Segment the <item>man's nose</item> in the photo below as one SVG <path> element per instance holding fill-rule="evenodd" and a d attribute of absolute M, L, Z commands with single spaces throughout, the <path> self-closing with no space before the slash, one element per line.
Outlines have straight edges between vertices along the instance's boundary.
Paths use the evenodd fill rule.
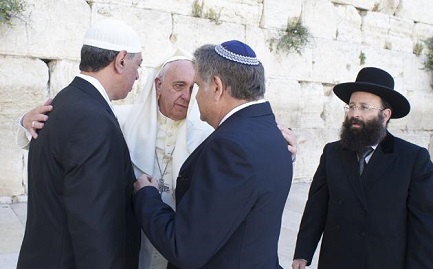
<path fill-rule="evenodd" d="M 191 96 L 192 91 L 188 88 L 187 88 L 183 90 L 182 93 L 182 98 L 185 100 L 189 101 Z"/>

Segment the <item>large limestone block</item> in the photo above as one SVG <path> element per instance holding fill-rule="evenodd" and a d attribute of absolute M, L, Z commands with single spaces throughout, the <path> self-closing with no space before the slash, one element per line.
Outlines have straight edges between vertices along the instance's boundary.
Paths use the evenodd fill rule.
<path fill-rule="evenodd" d="M 404 117 L 407 121 L 407 125 L 405 129 L 422 131 L 426 131 L 430 132 L 433 131 L 433 124 L 432 120 L 433 114 L 433 105 L 431 101 L 433 98 L 433 93 L 431 93 L 432 89 L 430 87 L 429 91 L 421 92 L 422 91 L 415 92 L 411 92 L 407 97 L 411 104 L 411 110 L 408 116 Z M 397 125 L 396 127 L 400 127 L 400 129 L 404 129 Z"/>
<path fill-rule="evenodd" d="M 379 0 L 331 0 L 332 3 L 343 5 L 350 5 L 358 9 L 365 10 L 373 10 L 378 4 Z"/>
<path fill-rule="evenodd" d="M 58 61 L 51 61 L 49 64 L 50 72 L 50 76 L 49 89 L 50 97 L 54 97 L 57 93 L 70 84 L 70 83 L 79 72 L 79 61 L 60 60 Z"/>
<path fill-rule="evenodd" d="M 294 166 L 295 176 L 294 181 L 299 182 L 309 182 L 311 181 L 319 163 L 320 157 L 322 153 L 324 145 L 329 142 L 334 141 L 338 139 L 339 127 L 328 129 L 305 128 L 295 129 L 294 130 L 297 136 L 298 146 L 298 150 L 296 162 L 295 161 Z"/>
<path fill-rule="evenodd" d="M 26 109 L 28 106 L 36 101 L 43 101 L 48 95 L 47 85 L 49 77 L 47 65 L 43 61 L 36 59 L 30 58 L 0 57 L 0 86 L 0 98 L 1 102 L 0 111 L 1 122 L 16 120 Z"/>
<path fill-rule="evenodd" d="M 350 42 L 353 43 L 361 43 L 362 39 L 361 30 L 361 25 L 362 21 L 361 17 L 356 8 L 352 6 L 348 5 L 344 5 L 340 6 L 336 6 L 335 9 L 337 17 L 336 28 L 337 26 L 337 32 L 336 36 L 337 40 Z"/>
<path fill-rule="evenodd" d="M 402 73 L 404 62 L 404 57 L 401 56 L 406 54 L 403 52 L 385 49 L 378 47 L 374 47 L 366 46 L 361 48 L 361 49 L 365 56 L 365 64 L 359 68 L 372 66 L 380 68 L 385 70 L 392 75 L 395 81 L 395 89 L 402 89 Z M 352 81 L 353 79 L 354 81 L 359 70 L 355 70 L 353 73 Z M 405 91 L 400 93 L 405 94 Z"/>
<path fill-rule="evenodd" d="M 0 142 L 0 161 L 2 164 L 0 170 L 0 196 L 11 195 L 22 195 L 25 191 L 25 159 L 24 152 L 16 146 L 16 136 L 17 124 L 19 117 L 37 102 L 43 102 L 47 96 L 48 68 L 44 62 L 36 59 L 27 58 L 5 57 L 0 57 L 0 89 L 0 135 L 2 138 Z"/>
<path fill-rule="evenodd" d="M 206 19 L 189 17 L 176 15 L 177 16 L 173 16 L 173 30 L 171 40 L 174 44 L 192 53 L 200 46 L 207 44 L 219 44 L 229 40 L 236 39 L 245 42 L 245 27 L 241 25 L 232 23 L 223 23 L 218 25 Z M 192 29 L 201 29 L 198 31 L 192 31 Z"/>
<path fill-rule="evenodd" d="M 299 82 L 296 80 L 288 79 L 284 77 L 266 77 L 266 92 L 265 97 L 271 104 L 275 115 L 277 120 L 282 124 L 288 127 L 294 128 L 300 125 L 300 115 L 302 107 L 301 106 L 303 103 L 301 99 L 301 90 Z"/>
<path fill-rule="evenodd" d="M 302 23 L 309 28 L 311 35 L 317 38 L 335 39 L 337 31 L 337 19 L 336 10 L 334 6 L 331 2 L 327 1 L 319 0 L 309 0 L 304 2 L 303 10 L 302 15 Z"/>
<path fill-rule="evenodd" d="M 191 15 L 192 12 L 193 2 L 192 0 L 163 0 L 165 1 L 157 0 L 100 0 L 96 0 L 93 2 L 102 3 L 119 4 L 124 6 L 128 6 L 141 9 L 145 9 L 164 12 L 165 13 L 181 14 L 186 15 Z"/>
<path fill-rule="evenodd" d="M 273 30 L 262 29 L 255 27 L 247 27 L 246 34 L 246 41 L 255 51 L 259 59 L 265 67 L 265 73 L 269 76 L 279 76 L 299 80 L 306 80 L 311 76 L 312 54 L 312 48 L 314 45 L 314 40 L 303 49 L 301 54 L 294 52 L 276 51 L 275 43 L 271 50 L 271 39 L 279 37 L 278 33 Z"/>
<path fill-rule="evenodd" d="M 121 20 L 129 25 L 139 34 L 141 42 L 143 48 L 142 52 L 143 56 L 143 65 L 150 66 L 154 66 L 159 62 L 161 57 L 166 54 L 170 46 L 170 37 L 172 33 L 172 17 L 170 13 L 156 11 L 126 6 L 119 8 L 119 6 L 112 4 L 95 3 L 92 7 L 92 20 L 95 21 L 107 18 L 112 18 Z"/>
<path fill-rule="evenodd" d="M 391 16 L 384 14 L 376 12 L 367 12 L 363 19 L 362 26 L 361 31 L 362 29 L 362 39 L 364 44 L 375 47 L 382 48 L 386 47 L 387 42 L 389 42 L 390 18 Z"/>
<path fill-rule="evenodd" d="M 341 100 L 334 94 L 333 89 L 335 85 L 329 85 L 323 85 L 324 93 L 324 100 L 323 98 L 324 106 L 323 111 L 320 116 L 323 120 L 325 125 L 325 130 L 329 129 L 340 128 L 343 121 L 345 117 L 345 113 L 344 109 L 345 103 Z"/>
<path fill-rule="evenodd" d="M 300 113 L 298 122 L 300 128 L 315 128 L 319 129 L 324 128 L 325 123 L 323 118 L 321 116 L 323 112 L 325 103 L 325 98 L 323 85 L 321 83 L 307 82 L 301 82 L 300 85 Z"/>
<path fill-rule="evenodd" d="M 424 55 L 418 56 L 411 54 L 407 53 L 407 54 L 402 55 L 403 61 L 402 71 L 403 75 L 402 85 L 398 85 L 408 93 L 412 92 L 423 93 L 427 93 L 432 91 L 431 84 L 433 83 L 432 78 L 432 72 L 424 68 L 424 62 L 426 59 Z"/>
<path fill-rule="evenodd" d="M 326 39 L 315 39 L 315 47 L 313 54 L 312 76 L 314 80 L 324 83 L 334 84 L 343 81 L 353 81 L 359 70 L 363 67 L 360 63 L 359 56 L 363 49 L 360 45 L 347 42 L 334 41 Z"/>
<path fill-rule="evenodd" d="M 38 1 L 25 1 L 25 9 L 20 19 L 16 18 L 13 19 L 13 26 L 0 25 L 0 54 L 27 55 L 34 57 L 51 59 L 60 58 L 77 59 L 85 32 L 88 27 L 90 20 L 90 8 L 84 0 L 71 1 L 65 0 L 38 0 Z"/>
<path fill-rule="evenodd" d="M 433 36 L 433 25 L 422 23 L 417 22 L 417 23 L 414 24 L 413 33 L 413 37 L 412 37 L 414 42 L 421 42 L 421 43 L 427 39 L 428 38 Z"/>
<path fill-rule="evenodd" d="M 16 126 L 17 126 L 15 121 L 10 121 L 7 123 L 2 123 L 0 126 L 0 134 L 2 138 L 0 142 L 0 161 L 2 165 L 1 167 L 0 180 L 0 197 L 5 196 L 20 196 L 26 192 L 25 182 L 26 174 L 26 168 L 24 165 L 24 156 L 25 152 L 16 146 L 15 140 Z"/>
<path fill-rule="evenodd" d="M 286 28 L 288 21 L 293 18 L 300 18 L 302 11 L 302 0 L 288 0 L 284 1 L 278 0 L 266 0 L 263 4 L 263 14 L 260 25 L 264 28 L 282 28 L 282 29 Z"/>
<path fill-rule="evenodd" d="M 414 1 L 400 1 L 399 7 L 395 15 L 399 17 L 410 19 L 414 21 L 421 22 L 429 24 L 433 24 L 433 6 L 431 0 L 418 0 Z"/>
<path fill-rule="evenodd" d="M 414 45 L 412 39 L 414 24 L 415 23 L 411 20 L 394 17 L 390 17 L 390 25 L 388 43 L 385 45 L 388 45 L 388 49 L 404 51 L 409 53 L 413 52 Z"/>
<path fill-rule="evenodd" d="M 378 5 L 375 5 L 377 11 L 386 14 L 391 15 L 395 14 L 398 9 L 401 0 L 381 0 Z"/>
<path fill-rule="evenodd" d="M 203 13 L 201 17 L 210 19 L 217 23 L 224 22 L 229 22 L 238 24 L 249 25 L 258 25 L 261 19 L 263 7 L 263 0 L 205 0 L 201 1 L 198 1 L 198 3 L 203 3 Z"/>
<path fill-rule="evenodd" d="M 235 22 L 241 24 L 257 24 L 260 20 L 262 10 L 263 0 L 180 0 L 108 0 L 95 0 L 91 2 L 98 4 L 108 4 L 112 6 L 122 5 L 122 7 L 128 7 L 158 11 L 166 13 L 178 14 L 182 15 L 193 16 L 193 9 L 201 10 L 201 14 L 197 14 L 204 18 L 208 18 L 216 21 Z"/>

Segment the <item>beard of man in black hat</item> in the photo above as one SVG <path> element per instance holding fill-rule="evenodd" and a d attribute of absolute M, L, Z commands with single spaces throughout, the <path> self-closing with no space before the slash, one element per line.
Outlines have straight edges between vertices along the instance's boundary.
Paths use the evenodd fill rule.
<path fill-rule="evenodd" d="M 382 112 L 379 112 L 377 116 L 372 119 L 363 121 L 363 120 L 353 117 L 346 116 L 346 117 L 342 125 L 340 136 L 340 141 L 343 146 L 344 147 L 350 150 L 357 151 L 357 152 L 369 146 L 378 144 L 386 135 L 386 128 L 383 124 L 385 117 Z M 354 128 L 353 125 L 359 125 L 359 128 Z"/>

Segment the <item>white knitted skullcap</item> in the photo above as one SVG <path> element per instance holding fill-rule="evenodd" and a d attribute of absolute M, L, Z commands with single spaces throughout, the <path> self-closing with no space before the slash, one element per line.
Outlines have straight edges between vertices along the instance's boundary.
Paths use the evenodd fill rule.
<path fill-rule="evenodd" d="M 120 51 L 124 50 L 130 53 L 138 53 L 142 51 L 140 40 L 138 34 L 128 25 L 123 22 L 118 20 L 109 19 L 96 22 L 92 24 L 86 33 L 83 44 L 91 46 L 108 50 L 116 51 Z"/>

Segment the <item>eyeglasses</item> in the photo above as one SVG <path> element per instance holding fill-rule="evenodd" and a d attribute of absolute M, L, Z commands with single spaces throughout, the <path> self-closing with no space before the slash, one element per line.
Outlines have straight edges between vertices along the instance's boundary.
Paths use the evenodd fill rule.
<path fill-rule="evenodd" d="M 370 105 L 364 104 L 359 105 L 351 104 L 349 105 L 345 105 L 344 108 L 345 112 L 353 111 L 357 110 L 363 113 L 368 112 L 373 110 L 377 110 L 381 111 L 385 110 L 382 108 L 378 108 Z"/>

